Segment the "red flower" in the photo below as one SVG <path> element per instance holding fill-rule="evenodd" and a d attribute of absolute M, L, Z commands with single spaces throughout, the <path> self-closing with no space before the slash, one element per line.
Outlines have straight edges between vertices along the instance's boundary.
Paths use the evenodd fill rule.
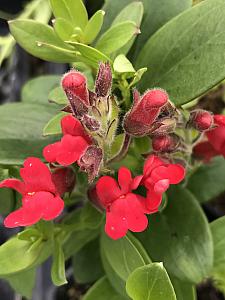
<path fill-rule="evenodd" d="M 63 138 L 58 142 L 49 145 L 45 147 L 43 151 L 43 155 L 47 161 L 52 163 L 55 162 L 59 163 L 61 165 L 66 166 L 70 165 L 80 159 L 91 142 L 91 140 L 85 131 L 81 124 L 77 119 L 70 115 L 63 117 L 61 123 L 62 130 L 63 134 Z"/>
<path fill-rule="evenodd" d="M 32 157 L 25 160 L 24 164 L 24 168 L 20 168 L 20 174 L 23 181 L 16 179 L 6 179 L 0 183 L 0 189 L 5 187 L 14 189 L 19 192 L 22 196 L 22 207 L 8 215 L 4 221 L 4 226 L 11 228 L 19 226 L 27 226 L 32 225 L 36 223 L 41 219 L 48 221 L 53 219 L 57 217 L 62 211 L 64 207 L 64 203 L 60 196 L 56 186 L 55 185 L 52 180 L 52 175 L 47 166 L 43 163 L 37 158 L 32 158 Z"/>
<path fill-rule="evenodd" d="M 118 175 L 118 179 L 119 185 L 115 179 L 109 176 L 104 176 L 99 179 L 96 186 L 96 190 L 100 203 L 106 210 L 106 221 L 105 230 L 108 235 L 113 239 L 118 239 L 126 235 L 127 231 L 130 230 L 134 232 L 140 232 L 146 229 L 148 224 L 148 220 L 145 214 L 146 210 L 145 205 L 145 198 L 139 195 L 132 193 L 132 190 L 136 189 L 139 185 L 142 178 L 142 176 L 138 176 L 133 179 L 130 170 L 124 167 L 120 167 Z"/>
<path fill-rule="evenodd" d="M 205 135 L 206 136 L 208 141 L 205 141 L 198 144 L 194 149 L 194 153 L 199 156 L 203 157 L 205 162 L 209 162 L 211 158 L 217 155 L 223 155 L 225 158 L 225 116 L 223 115 L 214 115 L 214 123 L 217 127 L 211 130 L 206 132 Z"/>
<path fill-rule="evenodd" d="M 170 164 L 165 162 L 161 159 L 155 155 L 151 155 L 146 161 L 144 167 L 144 175 L 142 181 L 143 185 L 147 188 L 148 192 L 147 193 L 147 207 L 148 213 L 152 213 L 157 212 L 162 200 L 162 194 L 169 188 L 170 184 L 178 184 L 183 180 L 185 175 L 185 171 L 184 167 L 178 164 Z"/>

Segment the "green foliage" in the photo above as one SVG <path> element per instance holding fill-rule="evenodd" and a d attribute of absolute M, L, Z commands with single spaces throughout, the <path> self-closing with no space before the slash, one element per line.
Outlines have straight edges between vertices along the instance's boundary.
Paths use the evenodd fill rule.
<path fill-rule="evenodd" d="M 174 288 L 177 300 L 197 300 L 197 296 L 195 286 L 191 284 L 186 282 L 180 281 L 179 279 L 170 276 L 170 277 L 173 287 Z"/>
<path fill-rule="evenodd" d="M 43 75 L 45 76 L 40 76 L 36 78 L 29 80 L 23 87 L 21 93 L 21 101 L 24 102 L 31 104 L 33 103 L 36 104 L 42 104 L 47 105 L 48 103 L 48 95 L 52 89 L 59 85 L 59 83 L 61 79 L 61 76 L 57 75 Z M 55 107 L 52 104 L 51 107 Z"/>
<path fill-rule="evenodd" d="M 100 254 L 100 250 L 99 239 L 95 239 L 87 244 L 79 251 L 73 256 L 73 264 L 74 276 L 76 280 L 76 282 L 81 283 L 88 283 L 93 282 L 99 279 L 104 273 L 101 260 Z"/>
<path fill-rule="evenodd" d="M 143 0 L 144 8 L 144 16 L 143 21 L 141 27 L 141 35 L 138 36 L 135 42 L 134 52 L 133 58 L 137 57 L 143 46 L 152 35 L 165 24 L 170 20 L 185 10 L 192 6 L 192 0 L 169 0 L 171 1 L 163 0 Z"/>
<path fill-rule="evenodd" d="M 213 238 L 214 246 L 214 262 L 212 274 L 211 274 L 217 287 L 225 293 L 225 242 L 224 238 L 225 230 L 225 217 L 221 217 L 215 221 L 210 224 L 211 229 Z"/>
<path fill-rule="evenodd" d="M 127 281 L 126 288 L 128 295 L 134 300 L 141 300 L 145 299 L 158 300 L 175 300 L 177 299 L 172 285 L 169 278 L 168 274 L 164 268 L 162 263 L 153 263 L 136 269 L 129 277 Z"/>
<path fill-rule="evenodd" d="M 172 101 L 177 105 L 181 105 L 188 102 L 202 94 L 224 79 L 225 75 L 223 66 L 224 58 L 224 51 L 223 42 L 225 38 L 224 31 L 224 22 L 225 6 L 223 0 L 216 0 L 214 1 L 206 0 L 174 18 L 151 37 L 140 52 L 136 64 L 137 67 L 148 67 L 149 72 L 149 76 L 145 76 L 140 85 L 141 89 L 144 90 L 150 87 L 160 87 L 166 89 L 169 94 Z M 217 43 L 218 47 L 211 47 Z M 204 27 L 207 22 L 207 31 Z"/>
<path fill-rule="evenodd" d="M 188 191 L 179 187 L 170 189 L 167 206 L 162 213 L 149 217 L 149 229 L 144 232 L 137 235 L 137 238 L 140 239 L 151 258 L 155 261 L 162 261 L 169 273 L 177 277 L 181 280 L 196 284 L 200 282 L 204 279 L 208 277 L 211 271 L 213 263 L 213 247 L 212 238 L 208 223 L 202 210 L 194 196 Z"/>
<path fill-rule="evenodd" d="M 54 242 L 53 255 L 53 261 L 51 269 L 51 277 L 53 282 L 56 286 L 60 286 L 67 283 L 65 272 L 65 260 L 64 255 L 61 244 L 55 238 Z"/>
<path fill-rule="evenodd" d="M 14 290 L 21 295 L 29 299 L 33 298 L 32 297 L 32 292 L 35 285 L 36 275 L 36 270 L 37 269 L 33 268 L 25 271 L 14 274 L 3 279 L 6 279 Z"/>
<path fill-rule="evenodd" d="M 48 95 L 49 102 L 51 102 L 61 105 L 66 105 L 64 106 L 68 105 L 68 100 L 65 93 L 61 87 L 59 86 L 57 86 L 57 87 L 51 90 Z"/>
<path fill-rule="evenodd" d="M 225 162 L 223 157 L 215 157 L 213 161 L 207 164 L 202 165 L 198 168 L 196 170 L 190 177 L 188 181 L 187 188 L 194 194 L 198 201 L 202 203 L 210 200 L 217 196 L 221 193 L 225 191 L 224 179 L 225 175 Z"/>
<path fill-rule="evenodd" d="M 76 60 L 76 53 L 72 47 L 62 41 L 55 33 L 52 27 L 32 20 L 15 20 L 9 22 L 10 31 L 18 43 L 28 52 L 33 55 L 37 57 L 48 61 L 61 62 L 72 62 Z"/>
<path fill-rule="evenodd" d="M 96 48 L 107 55 L 111 54 L 112 53 L 121 48 L 130 41 L 133 36 L 137 34 L 137 30 L 135 22 L 127 21 L 125 22 L 119 23 L 112 27 L 102 35 L 98 41 L 97 40 Z"/>
<path fill-rule="evenodd" d="M 16 103 L 14 104 L 5 104 L 0 107 L 0 145 L 1 143 L 0 152 L 0 164 L 13 165 L 22 164 L 25 158 L 31 156 L 42 157 L 42 148 L 53 141 L 53 139 L 47 139 L 42 137 L 42 130 L 47 121 L 52 118 L 56 111 L 54 107 L 46 106 L 46 105 L 22 103 Z"/>
<path fill-rule="evenodd" d="M 84 300 L 108 300 L 125 300 L 127 299 L 120 295 L 115 291 L 106 277 L 103 277 L 97 281 L 88 291 L 85 295 L 83 299 Z"/>
<path fill-rule="evenodd" d="M 84 40 L 85 44 L 90 44 L 95 40 L 99 33 L 101 29 L 103 23 L 105 12 L 101 10 L 100 10 L 96 12 L 89 21 L 84 31 Z"/>
<path fill-rule="evenodd" d="M 147 254 L 145 250 L 140 243 L 135 237 L 127 236 L 115 241 L 107 237 L 105 233 L 102 233 L 101 240 L 101 250 L 103 265 L 104 268 L 109 280 L 114 288 L 122 295 L 126 295 L 125 288 L 125 284 L 127 279 L 132 272 L 138 267 L 143 266 L 151 261 Z"/>
<path fill-rule="evenodd" d="M 62 133 L 61 126 L 61 119 L 68 114 L 64 112 L 61 112 L 59 113 L 53 117 L 49 121 L 45 126 L 43 130 L 43 135 L 46 136 L 50 135 L 54 135 Z"/>

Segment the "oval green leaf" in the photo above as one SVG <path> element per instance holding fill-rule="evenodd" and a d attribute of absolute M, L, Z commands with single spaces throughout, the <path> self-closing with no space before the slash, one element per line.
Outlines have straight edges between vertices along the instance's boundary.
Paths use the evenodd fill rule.
<path fill-rule="evenodd" d="M 168 275 L 164 268 L 162 263 L 153 263 L 148 265 L 141 267 L 135 270 L 129 277 L 127 281 L 126 288 L 128 295 L 134 300 L 141 300 L 145 299 L 158 300 L 175 300 L 177 299 L 172 285 Z"/>
<path fill-rule="evenodd" d="M 148 67 L 149 73 L 143 79 L 140 85 L 142 90 L 153 87 L 160 87 L 166 90 L 169 94 L 172 101 L 179 106 L 192 100 L 201 95 L 221 81 L 225 78 L 224 60 L 225 24 L 225 2 L 222 0 L 206 0 L 181 14 L 166 24 L 148 40 L 138 57 L 136 67 Z"/>
<path fill-rule="evenodd" d="M 54 28 L 55 31 L 57 35 L 62 41 L 66 41 L 70 40 L 70 39 L 72 35 L 74 30 L 72 25 L 71 24 L 71 23 L 66 20 L 62 18 L 58 18 L 56 19 L 55 19 L 53 24 Z"/>
<path fill-rule="evenodd" d="M 106 277 L 102 277 L 104 278 L 99 279 L 88 291 L 84 296 L 83 300 L 124 300 L 128 299 L 120 295 L 115 291 Z"/>
<path fill-rule="evenodd" d="M 133 37 L 139 33 L 139 32 L 135 23 L 130 21 L 126 21 L 118 24 L 112 27 L 102 35 L 99 39 L 96 44 L 96 48 L 102 52 L 108 55 L 112 53 L 121 48 L 129 42 L 132 38 Z"/>
<path fill-rule="evenodd" d="M 69 103 L 65 93 L 63 89 L 59 86 L 54 89 L 52 89 L 48 95 L 48 99 L 50 103 L 51 102 L 61 105 L 65 105 L 65 107 Z"/>
<path fill-rule="evenodd" d="M 59 62 L 74 62 L 76 59 L 76 54 L 72 47 L 63 42 L 60 38 L 57 37 L 52 27 L 32 20 L 15 20 L 9 22 L 10 31 L 20 46 L 26 50 L 29 53 L 37 57 L 48 61 Z"/>
<path fill-rule="evenodd" d="M 150 256 L 155 261 L 162 261 L 170 274 L 184 281 L 187 281 L 193 283 L 198 283 L 209 276 L 213 263 L 213 245 L 212 238 L 208 223 L 204 214 L 198 202 L 190 192 L 181 187 L 170 188 L 170 192 L 168 195 L 168 202 L 167 206 L 162 212 L 150 217 L 149 224 L 150 224 L 149 229 L 144 232 L 137 235 L 137 238 L 139 238 Z"/>
<path fill-rule="evenodd" d="M 51 269 L 51 277 L 53 282 L 56 286 L 60 286 L 66 284 L 67 282 L 65 272 L 65 260 L 64 255 L 61 244 L 56 240 L 54 241 L 53 260 L 53 261 Z"/>
<path fill-rule="evenodd" d="M 90 44 L 95 40 L 101 29 L 103 22 L 105 13 L 103 10 L 99 10 L 92 16 L 84 30 L 84 43 L 86 44 Z"/>
<path fill-rule="evenodd" d="M 49 121 L 45 126 L 43 130 L 43 135 L 46 136 L 50 135 L 54 135 L 62 133 L 61 124 L 61 119 L 68 114 L 64 112 L 60 112 Z"/>

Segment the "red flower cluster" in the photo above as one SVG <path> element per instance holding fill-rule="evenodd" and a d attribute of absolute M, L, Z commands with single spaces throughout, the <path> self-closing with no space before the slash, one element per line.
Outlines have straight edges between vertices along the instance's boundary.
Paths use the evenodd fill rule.
<path fill-rule="evenodd" d="M 225 116 L 223 115 L 214 115 L 214 123 L 216 127 L 215 128 L 210 130 L 205 133 L 205 137 L 207 140 L 202 142 L 195 146 L 194 151 L 194 153 L 198 156 L 203 157 L 203 158 L 205 162 L 209 162 L 213 156 L 222 155 L 225 157 Z"/>
<path fill-rule="evenodd" d="M 52 175 L 47 166 L 37 158 L 32 158 L 25 159 L 24 166 L 25 167 L 20 169 L 20 175 L 23 181 L 16 179 L 6 179 L 0 183 L 0 189 L 5 187 L 14 189 L 22 195 L 22 207 L 8 215 L 4 221 L 4 226 L 11 228 L 19 226 L 26 226 L 35 224 L 41 219 L 48 221 L 57 217 L 62 211 L 64 207 L 64 203 L 60 196 L 62 191 L 65 192 L 65 186 L 63 186 L 64 178 L 58 173 L 54 173 L 58 175 Z M 54 184 L 56 182 L 60 182 L 60 188 Z"/>
<path fill-rule="evenodd" d="M 106 209 L 106 220 L 105 231 L 111 238 L 116 239 L 125 236 L 128 230 L 135 232 L 140 232 L 146 229 L 148 221 L 146 214 L 151 214 L 157 212 L 162 200 L 162 194 L 168 189 L 170 184 L 177 184 L 182 181 L 185 175 L 185 170 L 180 164 L 170 164 L 165 162 L 161 159 L 154 155 L 152 155 L 147 160 L 144 166 L 144 174 L 136 177 L 132 178 L 130 170 L 124 167 L 120 167 L 118 174 L 118 184 L 115 179 L 109 176 L 104 176 L 99 179 L 96 185 L 96 190 L 98 198 L 99 204 Z M 145 198 L 132 192 L 141 185 L 144 185 L 147 190 L 147 195 Z"/>
<path fill-rule="evenodd" d="M 49 145 L 45 147 L 43 151 L 43 155 L 46 160 L 51 163 L 56 162 L 63 166 L 67 166 L 79 160 L 86 150 L 91 143 L 90 137 L 88 136 L 80 122 L 74 117 L 70 115 L 64 117 L 61 121 L 61 125 L 62 129 L 63 137 L 60 141 Z"/>

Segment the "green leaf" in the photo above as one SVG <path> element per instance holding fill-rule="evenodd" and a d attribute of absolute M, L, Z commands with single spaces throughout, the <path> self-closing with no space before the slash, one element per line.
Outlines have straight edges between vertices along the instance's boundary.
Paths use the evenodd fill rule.
<path fill-rule="evenodd" d="M 206 0 L 181 14 L 169 22 L 150 38 L 140 53 L 137 60 L 136 67 L 141 67 L 146 66 L 150 72 L 145 76 L 140 85 L 142 90 L 149 88 L 158 86 L 166 90 L 169 94 L 172 101 L 177 105 L 181 105 L 194 99 L 214 86 L 225 78 L 224 62 L 225 24 L 225 4 L 223 0 Z M 207 31 L 205 26 L 207 22 Z M 218 45 L 214 48 L 212 45 Z"/>
<path fill-rule="evenodd" d="M 110 27 L 113 21 L 117 16 L 123 9 L 123 8 L 131 3 L 131 0 L 109 0 L 105 1 L 105 4 L 102 9 L 106 12 L 102 29 L 102 33 L 103 32 L 107 31 Z"/>
<path fill-rule="evenodd" d="M 191 283 L 198 283 L 209 276 L 213 263 L 213 247 L 212 238 L 208 223 L 204 214 L 198 202 L 190 192 L 181 187 L 175 187 L 170 189 L 168 196 L 168 202 L 167 206 L 162 212 L 150 217 L 149 222 L 149 229 L 144 232 L 137 235 L 150 256 L 155 261 L 162 261 L 170 274 L 184 281 L 187 281 Z"/>
<path fill-rule="evenodd" d="M 40 76 L 30 80 L 23 86 L 21 94 L 21 99 L 22 101 L 27 103 L 42 104 L 48 105 L 48 95 L 51 90 L 58 85 L 61 79 L 61 76 L 57 75 L 43 75 L 45 76 Z M 54 107 L 53 105 L 50 106 Z"/>
<path fill-rule="evenodd" d="M 0 246 L 0 277 L 10 276 L 13 274 L 24 271 L 42 263 L 51 253 L 51 241 L 43 241 L 39 240 L 40 242 L 35 241 L 34 243 L 18 239 L 18 237 L 14 237 L 8 241 Z"/>
<path fill-rule="evenodd" d="M 128 235 L 116 241 L 111 239 L 103 232 L 101 239 L 101 251 L 103 266 L 108 277 L 112 285 L 121 295 L 126 296 L 125 283 L 129 275 L 138 267 L 143 266 L 151 261 L 142 245 L 137 240 L 134 236 Z"/>
<path fill-rule="evenodd" d="M 83 284 L 86 283 L 94 282 L 100 278 L 103 274 L 104 273 L 101 260 L 100 254 L 100 250 L 99 239 L 95 239 L 87 244 L 78 252 L 73 256 L 73 263 L 74 277 L 76 278 L 76 282 Z"/>
<path fill-rule="evenodd" d="M 86 44 L 90 44 L 95 40 L 101 29 L 103 23 L 105 12 L 102 10 L 98 10 L 91 18 L 88 23 L 84 31 L 84 43 Z"/>
<path fill-rule="evenodd" d="M 127 22 L 120 23 L 112 27 L 102 35 L 99 39 L 96 44 L 96 48 L 102 52 L 108 55 L 123 47 L 125 45 L 137 34 L 138 34 L 138 31 L 135 23 L 130 21 L 125 21 Z"/>
<path fill-rule="evenodd" d="M 197 300 L 196 290 L 194 286 L 189 283 L 185 282 L 183 282 L 175 278 L 170 276 L 170 279 L 172 283 L 173 287 L 174 288 L 177 299 L 178 300 Z"/>
<path fill-rule="evenodd" d="M 143 46 L 152 35 L 166 23 L 171 19 L 192 6 L 192 0 L 169 0 L 171 1 L 165 0 L 143 0 L 144 8 L 144 17 L 141 26 L 141 35 L 138 36 L 135 42 L 134 49 L 135 53 L 134 57 L 137 57 Z"/>
<path fill-rule="evenodd" d="M 58 19 L 55 19 L 53 24 L 54 28 L 55 31 L 57 35 L 62 41 L 66 41 L 70 40 L 71 37 L 74 31 L 73 27 L 70 22 L 65 19 L 61 18 L 56 18 Z"/>
<path fill-rule="evenodd" d="M 15 205 L 15 199 L 13 190 L 5 188 L 1 188 L 0 191 L 0 214 L 5 215 L 11 212 L 13 209 Z"/>
<path fill-rule="evenodd" d="M 125 298 L 120 295 L 115 291 L 106 277 L 104 277 L 100 279 L 88 290 L 88 292 L 84 295 L 83 300 L 126 300 L 126 298 Z"/>
<path fill-rule="evenodd" d="M 61 120 L 64 116 L 68 115 L 68 114 L 64 112 L 60 112 L 51 119 L 45 126 L 43 130 L 43 135 L 46 136 L 50 135 L 54 135 L 62 133 L 61 124 Z"/>
<path fill-rule="evenodd" d="M 124 54 L 120 54 L 115 58 L 113 66 L 115 72 L 120 73 L 135 73 L 135 70 L 132 64 L 126 57 Z"/>
<path fill-rule="evenodd" d="M 141 80 L 143 75 L 144 75 L 145 72 L 147 72 L 147 68 L 142 68 L 138 70 L 137 70 L 134 76 L 134 78 L 130 84 L 129 87 L 133 87 L 134 86 Z"/>
<path fill-rule="evenodd" d="M 70 44 L 74 45 L 75 48 L 80 52 L 81 56 L 79 59 L 91 66 L 97 69 L 100 61 L 105 62 L 109 61 L 110 62 L 111 62 L 110 58 L 106 56 L 106 55 L 94 48 L 80 43 L 74 42 L 70 42 Z"/>
<path fill-rule="evenodd" d="M 42 138 L 42 131 L 44 126 L 47 122 L 55 113 L 55 108 L 48 106 L 35 104 L 21 103 L 15 103 L 13 104 L 5 104 L 0 107 L 0 145 L 1 143 L 0 152 L 0 164 L 12 165 L 17 164 L 22 164 L 26 157 L 33 156 L 42 158 L 42 151 L 43 147 L 55 141 L 53 138 Z"/>
<path fill-rule="evenodd" d="M 224 237 L 225 233 L 225 217 L 221 217 L 215 221 L 210 224 L 214 245 L 214 262 L 212 274 L 211 274 L 214 280 L 217 287 L 225 293 L 225 241 Z"/>
<path fill-rule="evenodd" d="M 143 137 L 139 138 L 135 138 L 134 141 L 134 148 L 137 153 L 142 154 L 149 153 L 151 148 L 151 141 L 149 137 Z"/>
<path fill-rule="evenodd" d="M 141 267 L 135 270 L 129 277 L 127 281 L 126 288 L 128 295 L 134 300 L 141 300 L 145 299 L 158 300 L 175 300 L 177 299 L 172 285 L 168 275 L 164 268 L 162 263 L 153 263 L 148 265 Z"/>
<path fill-rule="evenodd" d="M 64 91 L 61 87 L 62 86 L 59 86 L 51 90 L 49 94 L 48 93 L 48 98 L 49 102 L 51 102 L 61 105 L 68 105 L 68 100 Z"/>
<path fill-rule="evenodd" d="M 116 26 L 115 25 L 125 21 L 131 21 L 135 23 L 138 30 L 140 28 L 143 16 L 144 8 L 142 2 L 136 1 L 135 1 L 126 6 L 117 16 L 114 20 L 112 24 L 112 26 Z M 118 55 L 120 53 L 127 54 L 132 46 L 136 38 L 136 36 L 134 36 L 123 48 L 118 51 Z"/>
<path fill-rule="evenodd" d="M 50 0 L 50 1 L 54 16 L 57 18 L 63 18 L 71 22 L 74 26 L 75 27 L 79 27 L 83 30 L 87 24 L 88 21 L 88 17 L 87 12 L 82 0 Z"/>
<path fill-rule="evenodd" d="M 63 246 L 65 258 L 67 259 L 76 253 L 86 244 L 97 237 L 99 234 L 99 229 L 85 229 L 72 233 L 70 236 L 64 244 Z"/>
<path fill-rule="evenodd" d="M 61 244 L 56 240 L 54 241 L 53 260 L 53 261 L 51 269 L 51 277 L 53 282 L 56 286 L 60 286 L 66 284 L 67 282 L 65 272 L 65 260 L 64 255 Z"/>
<path fill-rule="evenodd" d="M 220 194 L 225 191 L 224 179 L 225 177 L 225 161 L 223 157 L 217 157 L 208 164 L 201 165 L 190 177 L 188 181 L 187 188 L 194 194 L 198 201 L 202 203 L 208 201 L 212 199 Z"/>
<path fill-rule="evenodd" d="M 35 285 L 36 275 L 36 269 L 34 268 L 32 269 L 27 270 L 23 272 L 22 272 L 9 276 L 5 278 L 9 283 L 14 290 L 21 295 L 29 299 L 33 298 L 32 297 L 32 292 Z"/>
<path fill-rule="evenodd" d="M 76 60 L 76 52 L 68 44 L 64 43 L 61 39 L 57 37 L 52 27 L 32 20 L 15 20 L 9 22 L 10 31 L 18 43 L 23 48 L 29 53 L 35 56 L 44 60 L 56 62 L 72 62 Z"/>

